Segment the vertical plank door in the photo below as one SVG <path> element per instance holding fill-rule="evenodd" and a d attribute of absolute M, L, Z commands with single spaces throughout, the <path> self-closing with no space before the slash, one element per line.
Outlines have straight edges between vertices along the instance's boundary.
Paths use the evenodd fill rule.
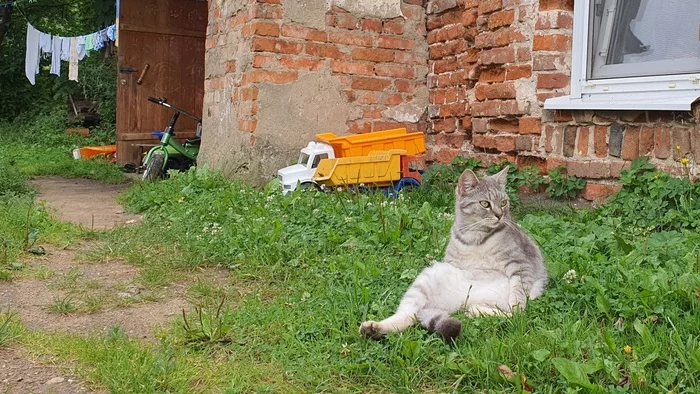
<path fill-rule="evenodd" d="M 159 141 L 150 133 L 163 130 L 169 122 L 172 112 L 147 100 L 148 96 L 166 97 L 169 103 L 185 110 L 201 118 L 202 114 L 204 87 L 204 59 L 207 18 L 207 2 L 199 0 L 121 0 L 119 23 L 117 110 L 117 160 L 119 164 L 134 163 L 140 166 L 143 152 Z M 196 132 L 196 122 L 186 117 L 180 117 L 176 126 L 176 137 L 180 140 L 193 137 Z"/>

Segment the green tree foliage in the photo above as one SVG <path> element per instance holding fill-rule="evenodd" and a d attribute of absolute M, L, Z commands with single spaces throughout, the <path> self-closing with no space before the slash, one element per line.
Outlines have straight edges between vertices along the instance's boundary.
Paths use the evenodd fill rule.
<path fill-rule="evenodd" d="M 50 58 L 42 59 L 40 66 L 41 70 L 36 79 L 36 85 L 32 86 L 25 77 L 24 66 L 26 47 L 26 34 L 27 20 L 40 31 L 63 36 L 77 36 L 93 32 L 114 22 L 115 16 L 115 0 L 80 0 L 70 1 L 40 0 L 20 0 L 12 10 L 11 24 L 0 47 L 0 120 L 13 120 L 21 114 L 28 115 L 37 115 L 52 112 L 58 109 L 68 111 L 69 102 L 68 95 L 81 96 L 99 103 L 99 112 L 105 125 L 113 124 L 115 119 L 116 83 L 116 60 L 114 56 L 106 56 L 105 51 L 93 52 L 80 63 L 79 82 L 67 81 L 68 68 L 67 63 L 63 62 L 61 76 L 49 75 Z"/>

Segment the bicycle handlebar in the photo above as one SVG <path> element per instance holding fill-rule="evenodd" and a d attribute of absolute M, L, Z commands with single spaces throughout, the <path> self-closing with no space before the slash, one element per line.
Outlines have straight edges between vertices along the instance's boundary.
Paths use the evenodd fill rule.
<path fill-rule="evenodd" d="M 195 120 L 196 122 L 201 123 L 203 120 L 177 107 L 171 105 L 167 103 L 167 99 L 165 97 L 157 98 L 149 96 L 148 101 L 152 102 L 170 109 L 178 113 L 182 114 Z"/>

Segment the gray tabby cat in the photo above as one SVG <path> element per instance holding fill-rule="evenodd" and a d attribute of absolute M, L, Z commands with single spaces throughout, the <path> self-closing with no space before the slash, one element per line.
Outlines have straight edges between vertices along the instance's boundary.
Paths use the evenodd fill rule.
<path fill-rule="evenodd" d="M 451 237 L 442 262 L 435 262 L 421 272 L 407 291 L 394 315 L 379 322 L 367 321 L 361 324 L 360 333 L 367 338 L 380 339 L 387 333 L 403 331 L 417 322 L 431 332 L 435 332 L 448 341 L 454 340 L 461 332 L 461 322 L 449 315 L 461 310 L 472 316 L 485 315 L 510 315 L 515 308 L 525 308 L 527 300 L 537 298 L 543 293 L 548 277 L 538 246 L 510 219 L 509 200 L 505 190 L 508 168 L 496 174 L 486 177 L 480 181 L 470 169 L 461 174 L 456 190 L 455 218 L 451 231 Z"/>

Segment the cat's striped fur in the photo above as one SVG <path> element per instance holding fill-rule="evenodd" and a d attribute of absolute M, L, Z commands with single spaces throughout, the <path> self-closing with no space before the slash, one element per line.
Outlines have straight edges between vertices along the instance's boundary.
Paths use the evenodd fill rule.
<path fill-rule="evenodd" d="M 512 221 L 509 211 L 510 203 L 505 190 L 508 168 L 499 173 L 479 180 L 470 169 L 461 174 L 456 191 L 455 218 L 451 231 L 451 236 L 442 262 L 435 262 L 421 272 L 407 291 L 394 315 L 380 322 L 370 321 L 363 322 L 359 330 L 363 336 L 378 339 L 388 333 L 402 331 L 417 322 L 431 332 L 436 332 L 447 340 L 453 340 L 461 331 L 461 322 L 449 315 L 461 310 L 470 315 L 493 314 L 509 315 L 514 308 L 524 308 L 528 299 L 534 299 L 542 294 L 548 278 L 541 253 L 535 243 Z"/>

